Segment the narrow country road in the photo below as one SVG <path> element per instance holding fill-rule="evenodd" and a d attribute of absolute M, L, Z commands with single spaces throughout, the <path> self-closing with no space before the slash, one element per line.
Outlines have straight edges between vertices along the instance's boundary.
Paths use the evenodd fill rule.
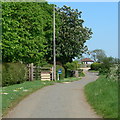
<path fill-rule="evenodd" d="M 9 114 L 4 118 L 100 118 L 91 108 L 89 104 L 87 102 L 85 98 L 83 90 L 85 85 L 89 83 L 90 82 L 94 81 L 97 79 L 97 75 L 94 73 L 92 73 L 86 72 L 86 76 L 79 81 L 77 81 L 69 83 L 58 83 L 54 85 L 46 87 L 43 88 L 32 94 L 19 103 L 13 110 L 9 112 Z"/>

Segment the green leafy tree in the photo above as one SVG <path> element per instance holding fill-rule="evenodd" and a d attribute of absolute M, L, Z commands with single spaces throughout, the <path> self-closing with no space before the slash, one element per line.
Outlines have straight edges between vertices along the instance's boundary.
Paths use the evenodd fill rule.
<path fill-rule="evenodd" d="M 49 39 L 49 34 L 50 34 L 52 30 L 50 26 L 52 17 L 51 14 L 52 10 L 52 6 L 45 2 L 46 3 L 28 2 L 4 2 L 6 3 L 2 3 L 2 33 L 3 31 L 2 40 L 2 46 L 3 62 L 11 62 L 22 61 L 26 63 L 31 63 L 31 62 L 35 63 L 39 61 L 41 63 L 47 51 L 46 49 L 47 47 L 47 43 L 46 39 Z"/>
<path fill-rule="evenodd" d="M 50 63 L 52 63 L 53 59 L 53 4 L 48 4 L 47 2 L 43 3 L 31 2 L 4 2 L 6 3 L 2 3 L 2 28 L 3 32 L 2 39 L 2 46 L 3 62 L 11 62 L 22 61 L 25 63 L 29 63 L 33 62 L 34 63 L 41 62 L 41 64 L 43 60 L 45 60 Z M 83 45 L 87 40 L 91 38 L 91 33 L 92 35 L 91 29 L 86 28 L 82 25 L 84 21 L 80 18 L 82 13 L 78 11 L 66 6 L 61 7 L 63 8 L 57 8 L 56 11 L 56 45 L 57 61 L 59 61 L 63 64 L 68 63 L 66 62 L 71 62 L 73 58 L 80 56 L 86 49 L 87 47 Z"/>
<path fill-rule="evenodd" d="M 48 18 L 50 19 L 46 19 L 50 21 L 49 24 L 47 24 L 48 27 L 46 28 L 49 28 L 47 32 L 46 33 L 47 49 L 46 47 L 47 52 L 46 53 L 48 54 L 45 54 L 45 58 L 48 63 L 53 63 L 53 11 L 54 7 L 56 7 L 56 5 L 52 4 L 51 3 L 52 9 L 51 13 L 50 11 L 51 17 Z M 55 26 L 56 34 L 55 32 L 56 40 L 56 45 L 57 43 L 57 39 L 59 34 L 61 23 L 61 21 L 59 13 L 58 13 L 56 8 L 54 9 L 56 9 L 55 14 Z M 56 50 L 59 51 L 57 49 L 59 48 L 56 46 Z"/>
<path fill-rule="evenodd" d="M 91 56 L 94 60 L 95 61 L 100 62 L 104 61 L 102 60 L 107 57 L 104 50 L 100 49 L 96 49 L 92 51 L 91 52 Z"/>
<path fill-rule="evenodd" d="M 83 26 L 84 19 L 83 21 L 81 18 L 81 13 L 83 12 L 79 12 L 78 9 L 71 9 L 70 7 L 64 6 L 61 8 L 57 8 L 57 12 L 59 15 L 61 22 L 58 33 L 59 33 L 57 37 L 56 38 L 56 47 L 57 57 L 57 61 L 59 61 L 63 64 L 68 63 L 66 62 L 71 62 L 73 58 L 80 56 L 85 51 L 86 47 L 84 44 L 85 42 L 91 38 L 91 33 L 92 35 L 91 29 L 88 28 Z"/>

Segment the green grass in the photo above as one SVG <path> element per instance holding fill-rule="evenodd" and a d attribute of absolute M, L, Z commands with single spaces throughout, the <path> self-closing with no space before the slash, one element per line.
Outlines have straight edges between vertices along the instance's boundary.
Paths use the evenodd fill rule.
<path fill-rule="evenodd" d="M 104 76 L 100 76 L 95 82 L 90 83 L 86 85 L 84 90 L 85 90 L 86 97 L 88 101 L 98 114 L 104 117 L 105 118 L 117 118 L 118 116 L 118 83 L 114 81 L 108 79 Z"/>
<path fill-rule="evenodd" d="M 81 72 L 79 76 L 81 77 L 85 77 L 85 73 L 83 72 Z"/>
<path fill-rule="evenodd" d="M 80 80 L 80 78 L 76 78 L 72 77 L 74 78 L 65 78 L 64 80 L 54 81 L 42 81 L 38 80 L 32 81 L 27 81 L 21 84 L 17 84 L 9 86 L 3 87 L 4 88 L 0 89 L 0 92 L 4 93 L 2 95 L 2 110 L 3 116 L 7 114 L 9 110 L 16 106 L 22 99 L 34 92 L 39 89 L 44 87 L 45 86 L 52 85 L 57 82 L 59 83 L 66 82 L 70 82 L 78 80 Z"/>
<path fill-rule="evenodd" d="M 59 83 L 66 82 L 71 82 L 80 80 L 80 78 L 72 77 L 68 77 L 70 78 L 64 78 L 64 80 L 63 80 L 55 81 Z"/>
<path fill-rule="evenodd" d="M 25 82 L 21 84 L 17 84 L 5 87 L 3 87 L 2 92 L 3 92 L 2 97 L 2 102 L 3 100 L 2 105 L 2 109 L 3 115 L 7 113 L 9 109 L 13 108 L 16 104 L 18 104 L 20 100 L 21 100 L 25 97 L 37 90 L 45 86 L 49 85 L 53 85 L 55 83 L 51 81 L 52 82 L 48 81 L 43 82 L 39 81 L 28 81 L 26 82 Z"/>
<path fill-rule="evenodd" d="M 93 70 L 91 70 L 91 69 L 87 71 L 92 72 L 99 73 L 99 71 Z"/>

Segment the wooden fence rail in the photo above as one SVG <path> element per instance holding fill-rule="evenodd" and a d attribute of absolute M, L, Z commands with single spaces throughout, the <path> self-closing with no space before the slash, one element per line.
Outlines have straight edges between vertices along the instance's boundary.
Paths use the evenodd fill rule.
<path fill-rule="evenodd" d="M 29 81 L 33 81 L 34 79 L 38 79 L 42 81 L 48 80 L 50 80 L 48 81 L 53 80 L 53 68 L 47 67 L 34 66 L 32 62 L 31 64 L 30 64 L 27 66 L 28 70 L 28 77 Z"/>

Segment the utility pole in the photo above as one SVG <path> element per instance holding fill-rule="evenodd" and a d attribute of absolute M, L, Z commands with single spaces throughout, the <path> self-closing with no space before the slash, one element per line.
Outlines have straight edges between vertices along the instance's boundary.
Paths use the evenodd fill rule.
<path fill-rule="evenodd" d="M 56 57 L 55 44 L 55 4 L 53 7 L 53 47 L 54 61 L 53 72 L 54 78 L 52 79 L 56 80 Z"/>

